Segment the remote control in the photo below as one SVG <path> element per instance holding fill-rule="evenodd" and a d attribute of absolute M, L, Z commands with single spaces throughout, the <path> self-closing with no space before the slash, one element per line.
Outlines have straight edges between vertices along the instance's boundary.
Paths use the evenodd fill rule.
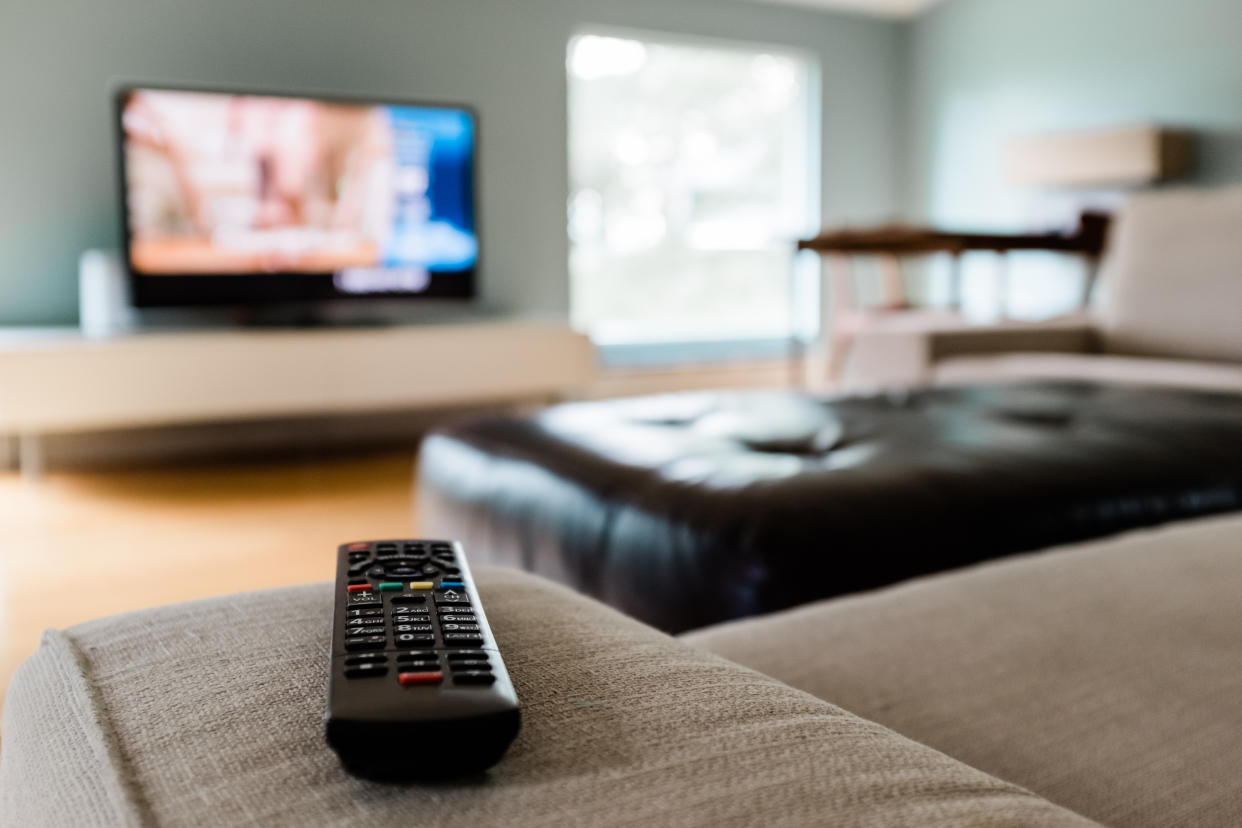
<path fill-rule="evenodd" d="M 521 726 L 518 700 L 489 627 L 460 543 L 434 540 L 386 540 L 351 542 L 339 547 L 325 738 L 349 773 L 378 781 L 402 781 L 476 773 L 496 764 Z"/>

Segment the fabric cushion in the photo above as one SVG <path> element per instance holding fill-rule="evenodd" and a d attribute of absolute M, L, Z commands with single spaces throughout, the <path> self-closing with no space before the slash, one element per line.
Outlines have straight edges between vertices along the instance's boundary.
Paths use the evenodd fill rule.
<path fill-rule="evenodd" d="M 935 370 L 935 382 L 942 385 L 957 385 L 969 383 L 1009 381 L 1065 380 L 1122 383 L 1234 392 L 1242 392 L 1242 364 L 1134 357 L 1108 354 L 1034 353 L 1019 352 L 984 356 L 967 356 L 951 358 L 937 364 Z"/>
<path fill-rule="evenodd" d="M 1107 824 L 1131 826 L 1237 826 L 1242 807 L 1242 583 L 1242 518 L 1196 522 L 1006 561 L 690 634 L 684 640 L 770 674 Z"/>
<path fill-rule="evenodd" d="M 1110 237 L 1109 251 L 1101 279 L 1101 331 L 1105 349 L 1111 352 L 1242 361 L 1242 217 L 1242 186 L 1218 190 L 1171 190 L 1134 195 L 1120 212 Z"/>
<path fill-rule="evenodd" d="M 523 730 L 505 758 L 481 781 L 386 787 L 346 776 L 322 739 L 331 602 L 327 584 L 247 594 L 113 617 L 47 635 L 42 648 L 18 671 L 4 712 L 4 760 L 0 765 L 0 823 L 7 825 L 393 825 L 537 826 L 630 825 L 1090 825 L 1081 817 L 776 681 L 687 646 L 565 589 L 520 573 L 480 570 L 478 578 L 495 632 L 523 704 Z M 468 745 L 429 745 L 431 756 L 450 756 Z"/>

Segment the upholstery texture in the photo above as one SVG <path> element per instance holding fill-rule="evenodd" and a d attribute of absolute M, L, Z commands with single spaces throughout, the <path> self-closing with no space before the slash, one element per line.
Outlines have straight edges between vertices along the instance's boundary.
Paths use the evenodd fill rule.
<path fill-rule="evenodd" d="M 1101 542 L 1026 556 L 689 634 L 685 640 L 762 671 L 1110 825 L 1159 828 L 1238 826 L 1242 815 L 1242 519 L 1231 517 L 1190 522 Z"/>
<path fill-rule="evenodd" d="M 852 336 L 840 386 L 847 391 L 868 391 L 880 388 L 906 388 L 929 384 L 940 362 L 960 357 L 994 356 L 1011 352 L 1087 354 L 1097 350 L 1096 336 L 1091 319 L 1082 313 L 1039 322 L 1007 322 L 991 325 L 958 324 L 954 326 L 888 326 L 860 329 Z"/>
<path fill-rule="evenodd" d="M 477 576 L 495 633 L 523 704 L 523 730 L 509 752 L 484 778 L 432 785 L 386 786 L 347 777 L 322 739 L 331 602 L 328 584 L 254 593 L 130 614 L 47 634 L 43 647 L 18 672 L 6 701 L 0 783 L 0 824 L 15 826 L 213 825 L 712 826 L 833 826 L 1090 825 L 1090 821 L 831 705 L 672 639 L 555 585 L 519 573 L 480 569 Z M 435 761 L 450 761 L 466 744 L 423 745 Z"/>
<path fill-rule="evenodd" d="M 1063 354 L 1014 352 L 987 356 L 966 356 L 947 359 L 935 365 L 934 380 L 941 384 L 961 384 L 986 382 L 1068 380 L 1124 383 L 1242 393 L 1242 363 L 1227 363 L 1126 356 L 1110 354 Z"/>
<path fill-rule="evenodd" d="M 462 539 L 484 561 L 519 566 L 565 582 L 664 630 L 680 631 L 869 588 L 986 559 L 1192 516 L 1235 509 L 1242 503 L 1242 395 L 1066 383 L 943 388 L 885 395 L 820 399 L 791 392 L 706 392 L 562 405 L 531 415 L 464 420 L 429 436 L 420 453 L 420 525 L 429 533 Z"/>
<path fill-rule="evenodd" d="M 1103 291 L 1100 324 L 1106 351 L 1242 362 L 1242 213 L 1242 186 L 1215 190 L 1170 190 L 1132 195 L 1117 216 L 1101 281 Z"/>

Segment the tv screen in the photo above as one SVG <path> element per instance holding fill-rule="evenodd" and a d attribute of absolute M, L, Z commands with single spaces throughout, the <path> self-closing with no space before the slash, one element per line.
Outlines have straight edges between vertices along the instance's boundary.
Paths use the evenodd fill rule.
<path fill-rule="evenodd" d="M 474 209 L 475 118 L 468 108 L 150 87 L 126 87 L 117 96 L 125 253 L 136 305 L 155 306 L 293 301 L 365 296 L 471 297 L 479 246 Z"/>

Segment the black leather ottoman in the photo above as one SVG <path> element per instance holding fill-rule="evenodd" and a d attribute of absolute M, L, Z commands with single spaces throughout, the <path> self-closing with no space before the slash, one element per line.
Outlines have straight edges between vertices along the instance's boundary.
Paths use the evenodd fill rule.
<path fill-rule="evenodd" d="M 421 532 L 461 538 L 475 561 L 515 565 L 553 577 L 671 632 L 877 586 L 977 561 L 1183 518 L 1237 509 L 1242 501 L 1242 396 L 1150 388 L 1050 383 L 937 389 L 867 397 L 817 398 L 790 392 L 689 393 L 555 406 L 533 415 L 466 420 L 428 436 L 420 458 Z"/>

